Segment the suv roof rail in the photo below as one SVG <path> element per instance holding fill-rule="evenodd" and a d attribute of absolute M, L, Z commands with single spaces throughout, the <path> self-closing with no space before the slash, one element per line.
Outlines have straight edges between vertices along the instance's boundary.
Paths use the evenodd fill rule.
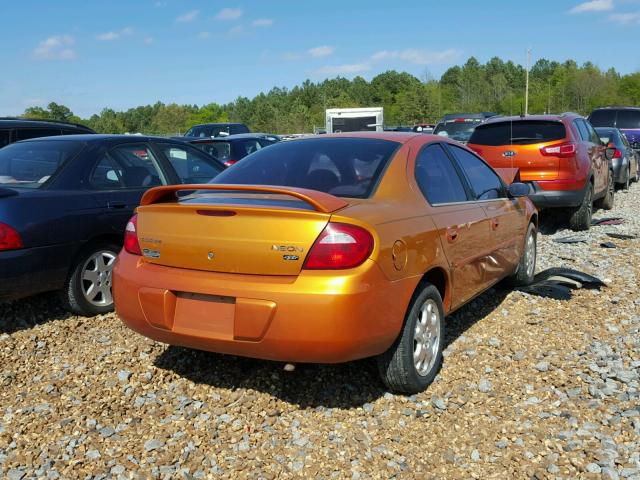
<path fill-rule="evenodd" d="M 79 127 L 91 130 L 91 128 L 86 125 L 78 123 L 61 120 L 49 119 L 30 118 L 24 117 L 15 117 L 8 116 L 4 117 L 0 117 L 0 120 L 30 121 L 41 122 L 68 125 Z"/>

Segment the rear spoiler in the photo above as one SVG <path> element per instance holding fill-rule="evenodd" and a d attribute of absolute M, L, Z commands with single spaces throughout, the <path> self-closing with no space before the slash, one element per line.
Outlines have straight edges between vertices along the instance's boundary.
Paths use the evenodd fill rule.
<path fill-rule="evenodd" d="M 9 197 L 13 196 L 18 195 L 18 192 L 12 189 L 8 188 L 0 187 L 0 198 Z"/>
<path fill-rule="evenodd" d="M 520 173 L 519 175 L 520 168 L 496 168 L 494 169 L 506 184 L 509 185 L 516 182 L 520 182 Z"/>
<path fill-rule="evenodd" d="M 303 201 L 312 206 L 317 212 L 326 213 L 331 213 L 347 206 L 349 203 L 344 200 L 327 193 L 309 189 L 278 186 L 227 184 L 184 184 L 180 185 L 175 185 L 156 187 L 146 191 L 141 200 L 141 206 L 178 200 L 177 192 L 184 191 L 204 190 L 222 192 L 244 192 L 267 193 L 285 195 L 291 196 Z"/>

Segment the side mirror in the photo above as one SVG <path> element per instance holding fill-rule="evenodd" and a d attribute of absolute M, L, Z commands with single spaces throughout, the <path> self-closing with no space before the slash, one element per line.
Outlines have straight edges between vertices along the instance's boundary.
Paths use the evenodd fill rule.
<path fill-rule="evenodd" d="M 616 151 L 616 148 L 606 148 L 605 153 L 605 158 L 609 161 L 613 159 Z"/>
<path fill-rule="evenodd" d="M 526 196 L 530 193 L 530 186 L 527 184 L 519 182 L 515 182 L 510 184 L 508 188 L 509 195 L 514 198 Z"/>

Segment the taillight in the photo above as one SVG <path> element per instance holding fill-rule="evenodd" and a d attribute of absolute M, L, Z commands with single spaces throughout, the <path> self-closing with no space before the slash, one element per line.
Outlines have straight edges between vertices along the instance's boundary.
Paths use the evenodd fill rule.
<path fill-rule="evenodd" d="M 0 250 L 11 250 L 20 249 L 24 246 L 21 238 L 19 234 L 15 229 L 8 225 L 0 222 Z"/>
<path fill-rule="evenodd" d="M 558 144 L 542 147 L 540 149 L 541 154 L 545 156 L 568 157 L 575 155 L 577 149 L 575 144 L 571 142 L 564 143 Z"/>
<path fill-rule="evenodd" d="M 125 229 L 124 242 L 124 247 L 125 251 L 131 254 L 138 255 L 142 254 L 137 235 L 137 213 L 131 218 L 127 224 Z"/>
<path fill-rule="evenodd" d="M 613 157 L 615 159 L 622 158 L 622 152 L 621 150 L 616 148 Z"/>
<path fill-rule="evenodd" d="M 222 163 L 227 167 L 229 167 L 237 163 L 237 160 L 231 159 L 228 159 Z"/>
<path fill-rule="evenodd" d="M 372 252 L 374 244 L 372 235 L 365 229 L 358 226 L 340 223 L 330 222 L 324 229 L 308 253 L 303 269 L 344 269 L 356 267 L 364 262 Z"/>

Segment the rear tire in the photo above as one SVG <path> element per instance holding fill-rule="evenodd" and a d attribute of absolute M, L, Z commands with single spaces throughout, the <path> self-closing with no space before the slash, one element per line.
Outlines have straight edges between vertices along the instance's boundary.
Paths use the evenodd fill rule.
<path fill-rule="evenodd" d="M 114 263 L 120 248 L 115 244 L 103 242 L 88 245 L 83 249 L 76 259 L 66 283 L 60 294 L 62 302 L 66 309 L 75 314 L 89 317 L 113 311 L 113 299 L 111 293 L 111 275 Z"/>
<path fill-rule="evenodd" d="M 605 196 L 597 201 L 596 206 L 605 210 L 609 210 L 613 209 L 615 201 L 615 186 L 613 176 L 613 172 L 609 171 L 609 179 Z"/>
<path fill-rule="evenodd" d="M 436 376 L 442 364 L 442 353 L 444 338 L 444 313 L 441 296 L 435 286 L 426 283 L 419 291 L 415 293 L 407 311 L 402 330 L 393 345 L 385 352 L 377 357 L 378 368 L 383 382 L 389 390 L 409 394 L 418 393 L 426 389 Z"/>
<path fill-rule="evenodd" d="M 571 212 L 569 219 L 569 225 L 572 230 L 579 231 L 589 230 L 591 225 L 593 206 L 592 202 L 593 196 L 593 186 L 590 182 L 583 198 L 582 204 Z"/>
<path fill-rule="evenodd" d="M 524 245 L 523 253 L 515 273 L 512 276 L 508 277 L 508 284 L 515 286 L 524 286 L 529 285 L 534 281 L 537 253 L 537 232 L 533 223 L 530 223 L 527 229 Z"/>

